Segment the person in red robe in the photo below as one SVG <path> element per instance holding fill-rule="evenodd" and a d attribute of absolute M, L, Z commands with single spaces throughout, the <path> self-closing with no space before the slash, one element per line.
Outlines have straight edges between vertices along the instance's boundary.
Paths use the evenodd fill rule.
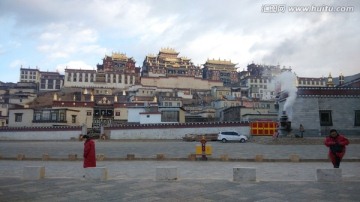
<path fill-rule="evenodd" d="M 335 169 L 340 167 L 340 163 L 344 155 L 345 155 L 346 147 L 349 143 L 349 140 L 343 135 L 338 133 L 335 129 L 331 129 L 330 131 L 330 135 L 326 137 L 324 143 L 328 148 L 329 146 L 329 150 L 328 154 L 331 161 Z"/>
<path fill-rule="evenodd" d="M 91 167 L 96 167 L 96 163 L 95 148 L 95 144 L 93 140 L 87 135 L 84 135 L 83 138 L 87 140 L 84 143 L 84 148 L 83 157 L 84 161 L 83 162 L 83 166 L 84 168 Z"/>

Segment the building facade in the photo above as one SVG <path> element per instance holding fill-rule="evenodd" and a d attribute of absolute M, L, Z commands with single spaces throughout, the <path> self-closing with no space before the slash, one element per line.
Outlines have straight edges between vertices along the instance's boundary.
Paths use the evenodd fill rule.
<path fill-rule="evenodd" d="M 274 100 L 276 95 L 277 87 L 276 77 L 280 75 L 281 73 L 286 72 L 290 72 L 292 71 L 291 67 L 287 68 L 286 67 L 280 68 L 280 65 L 260 65 L 252 63 L 247 66 L 247 70 L 242 71 L 238 73 L 239 81 L 240 86 L 242 94 L 250 98 L 257 98 L 263 100 Z"/>
<path fill-rule="evenodd" d="M 327 79 L 325 78 L 319 78 L 303 77 L 297 77 L 297 86 L 300 87 L 326 87 Z"/>
<path fill-rule="evenodd" d="M 20 70 L 20 77 L 19 81 L 22 82 L 28 82 L 39 83 L 40 79 L 40 71 L 37 67 L 36 69 L 32 68 L 25 68 L 21 67 Z"/>
<path fill-rule="evenodd" d="M 153 87 L 165 89 L 189 89 L 204 90 L 208 90 L 212 88 L 210 87 L 217 86 L 221 86 L 224 84 L 220 81 L 213 81 L 199 78 L 183 76 L 170 76 L 168 77 L 142 77 L 141 80 L 141 84 L 145 87 Z"/>
<path fill-rule="evenodd" d="M 263 100 L 274 100 L 275 98 L 275 90 L 276 86 L 274 81 L 272 77 L 260 76 L 248 76 L 241 80 L 241 86 L 242 92 L 246 92 L 246 97 L 253 98 L 257 98 Z"/>
<path fill-rule="evenodd" d="M 208 59 L 205 63 L 203 69 L 203 78 L 206 79 L 215 81 L 219 81 L 223 82 L 224 86 L 230 86 L 234 84 L 238 83 L 237 67 L 236 69 L 235 65 L 237 64 L 232 63 L 230 59 L 230 61 L 224 60 L 220 60 L 211 59 L 213 60 Z"/>
<path fill-rule="evenodd" d="M 177 52 L 173 49 L 169 48 L 162 48 L 157 55 L 150 54 L 146 56 L 143 62 L 142 71 L 142 77 L 158 77 L 181 76 L 185 76 L 189 77 L 202 78 L 202 72 L 199 66 L 195 66 L 191 61 L 191 59 L 184 57 L 179 57 L 179 52 Z"/>
<path fill-rule="evenodd" d="M 39 91 L 55 91 L 59 90 L 63 87 L 64 83 L 64 76 L 57 72 L 40 72 L 40 78 L 39 87 Z"/>
<path fill-rule="evenodd" d="M 280 97 L 279 104 L 279 117 L 284 110 L 289 115 L 289 119 L 291 122 L 291 126 L 294 134 L 299 133 L 298 129 L 300 124 L 304 125 L 305 131 L 304 136 L 325 136 L 329 134 L 329 130 L 333 128 L 346 135 L 360 135 L 360 88 L 348 88 L 326 87 L 298 87 L 297 96 L 293 104 L 285 109 L 284 107 L 288 97 L 284 94 Z"/>
<path fill-rule="evenodd" d="M 20 71 L 20 77 L 19 82 L 34 83 L 36 84 L 39 91 L 53 91 L 60 90 L 64 84 L 64 75 L 62 75 L 58 72 L 40 71 L 37 67 L 36 69 L 32 68 L 22 68 L 21 66 Z"/>
<path fill-rule="evenodd" d="M 67 69 L 65 69 L 65 78 L 64 87 L 85 87 L 108 88 L 116 88 L 125 89 L 130 86 L 135 85 L 140 83 L 140 68 L 135 66 L 135 60 L 126 56 L 125 54 L 117 53 L 113 53 L 112 56 L 106 56 L 103 60 L 103 64 L 97 64 L 97 70 Z"/>

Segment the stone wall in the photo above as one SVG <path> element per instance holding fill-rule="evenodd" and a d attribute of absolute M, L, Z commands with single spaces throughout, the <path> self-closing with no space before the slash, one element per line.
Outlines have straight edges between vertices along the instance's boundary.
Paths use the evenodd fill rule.
<path fill-rule="evenodd" d="M 360 136 L 360 126 L 355 126 L 355 110 L 360 110 L 360 103 L 359 98 L 355 97 L 348 97 L 344 98 L 338 97 L 297 97 L 291 109 L 288 113 L 289 117 L 291 117 L 291 121 L 292 133 L 296 134 L 300 134 L 299 129 L 299 125 L 302 123 L 305 129 L 304 137 L 311 136 L 325 136 L 329 134 L 330 129 L 335 128 L 340 132 L 350 136 Z M 320 126 L 319 110 L 330 110 L 331 112 L 333 126 Z M 283 101 L 279 103 L 279 111 L 282 112 L 285 101 L 284 99 Z"/>

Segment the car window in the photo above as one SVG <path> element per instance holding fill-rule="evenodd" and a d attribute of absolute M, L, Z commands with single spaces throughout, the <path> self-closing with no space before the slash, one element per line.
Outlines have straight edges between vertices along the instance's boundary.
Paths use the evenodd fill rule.
<path fill-rule="evenodd" d="M 236 132 L 221 132 L 222 135 L 227 135 L 236 136 L 240 135 Z"/>

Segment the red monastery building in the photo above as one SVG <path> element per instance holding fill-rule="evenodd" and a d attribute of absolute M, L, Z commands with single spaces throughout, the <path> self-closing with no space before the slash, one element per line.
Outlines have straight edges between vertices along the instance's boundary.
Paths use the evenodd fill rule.
<path fill-rule="evenodd" d="M 223 86 L 223 84 L 220 80 L 216 81 L 205 79 L 203 78 L 202 71 L 199 66 L 195 66 L 191 61 L 191 60 L 185 57 L 179 57 L 179 52 L 177 52 L 173 49 L 169 48 L 164 48 L 159 51 L 158 55 L 147 55 L 144 60 L 142 70 L 141 84 L 144 86 L 160 88 L 193 89 L 198 89 L 202 90 L 209 89 L 214 86 Z"/>
<path fill-rule="evenodd" d="M 179 76 L 187 76 L 199 78 L 202 78 L 202 72 L 199 66 L 195 66 L 191 61 L 191 60 L 185 57 L 179 57 L 179 52 L 177 52 L 173 49 L 169 48 L 162 48 L 156 56 L 151 54 L 147 55 L 143 63 L 142 72 L 142 77 L 156 77 Z"/>
<path fill-rule="evenodd" d="M 235 64 L 230 61 L 222 60 L 210 60 L 208 59 L 204 65 L 203 72 L 203 78 L 206 79 L 216 81 L 220 81 L 224 83 L 224 86 L 231 86 L 231 84 L 235 84 L 238 83 L 238 77 L 236 69 Z"/>

